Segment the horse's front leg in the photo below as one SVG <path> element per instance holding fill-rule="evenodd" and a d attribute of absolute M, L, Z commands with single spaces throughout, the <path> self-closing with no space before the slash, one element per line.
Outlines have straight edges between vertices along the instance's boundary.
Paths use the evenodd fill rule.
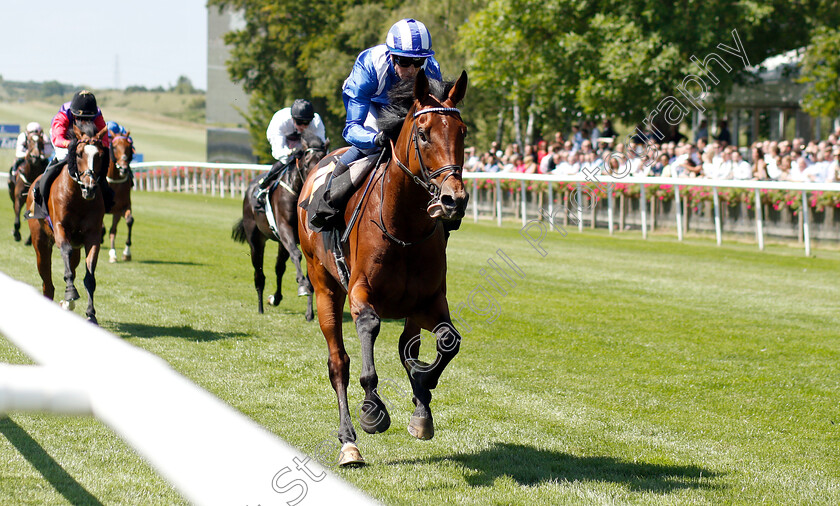
<path fill-rule="evenodd" d="M 123 252 L 123 261 L 131 261 L 132 257 L 130 247 L 132 244 L 131 236 L 132 238 L 132 229 L 134 221 L 132 211 L 129 207 L 125 212 L 124 216 L 127 228 L 127 238 L 125 248 Z"/>
<path fill-rule="evenodd" d="M 14 211 L 15 215 L 14 221 L 13 236 L 15 241 L 18 242 L 21 240 L 20 228 L 21 224 L 20 220 L 20 216 L 22 204 L 21 199 L 17 195 L 16 187 L 15 189 L 15 193 L 12 198 L 14 207 Z"/>
<path fill-rule="evenodd" d="M 276 292 L 268 297 L 268 302 L 274 306 L 278 306 L 283 297 L 282 294 L 282 279 L 286 269 L 286 262 L 289 258 L 289 254 L 282 242 L 278 244 L 278 251 L 275 265 L 276 287 Z"/>
<path fill-rule="evenodd" d="M 296 280 L 298 284 L 298 296 L 306 296 L 312 294 L 312 288 L 307 276 L 303 273 L 301 264 L 302 256 L 300 251 L 297 247 L 297 240 L 294 231 L 288 223 L 284 222 L 278 222 L 279 231 L 279 239 L 282 245 L 284 246 L 293 262 L 296 269 Z"/>
<path fill-rule="evenodd" d="M 117 256 L 115 248 L 115 241 L 117 229 L 118 224 L 122 216 L 118 213 L 113 214 L 112 224 L 109 230 L 110 249 L 109 250 L 109 263 L 117 263 Z"/>
<path fill-rule="evenodd" d="M 408 374 L 414 396 L 413 401 L 416 407 L 408 427 L 408 432 L 418 439 L 431 439 L 434 434 L 434 425 L 430 405 L 432 396 L 431 390 L 435 388 L 444 369 L 459 351 L 461 337 L 452 324 L 445 296 L 441 294 L 432 306 L 427 314 L 406 319 L 404 330 L 399 341 L 399 350 L 401 361 Z M 431 365 L 418 360 L 421 337 L 421 328 L 434 332 L 436 336 L 436 359 Z"/>
<path fill-rule="evenodd" d="M 86 272 L 84 280 L 84 284 L 89 301 L 88 307 L 86 311 L 86 318 L 94 324 L 98 324 L 95 314 L 94 301 L 94 294 L 96 287 L 95 272 L 97 264 L 100 247 L 98 242 L 94 240 L 93 244 L 86 244 Z"/>
<path fill-rule="evenodd" d="M 360 284 L 355 284 L 350 293 L 350 304 L 351 314 L 355 322 L 361 345 L 362 371 L 360 377 L 360 382 L 365 392 L 365 400 L 356 410 L 362 429 L 371 434 L 387 431 L 391 422 L 387 409 L 377 390 L 378 384 L 378 376 L 376 372 L 374 360 L 374 349 L 375 341 L 380 331 L 380 318 L 370 304 L 367 289 Z"/>
<path fill-rule="evenodd" d="M 75 271 L 80 261 L 80 250 L 73 248 L 68 240 L 57 241 L 64 264 L 65 269 L 64 273 L 65 289 L 65 296 L 61 304 L 64 309 L 73 310 L 75 306 L 75 300 L 80 298 L 79 294 L 75 286 Z"/>

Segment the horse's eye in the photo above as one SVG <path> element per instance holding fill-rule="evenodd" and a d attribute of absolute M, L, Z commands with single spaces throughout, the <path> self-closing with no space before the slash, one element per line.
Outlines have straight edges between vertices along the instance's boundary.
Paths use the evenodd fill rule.
<path fill-rule="evenodd" d="M 418 135 L 421 141 L 425 142 L 429 142 L 425 131 L 423 130 L 418 130 Z"/>

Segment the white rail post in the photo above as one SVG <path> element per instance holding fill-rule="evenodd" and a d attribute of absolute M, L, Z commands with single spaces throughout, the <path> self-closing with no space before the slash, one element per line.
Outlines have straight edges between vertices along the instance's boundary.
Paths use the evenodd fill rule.
<path fill-rule="evenodd" d="M 500 226 L 502 225 L 502 208 L 501 193 L 501 189 L 500 180 L 496 179 L 496 189 L 495 196 L 496 202 L 495 202 L 497 218 L 497 225 Z"/>
<path fill-rule="evenodd" d="M 168 192 L 173 192 L 175 187 L 174 180 L 174 172 L 176 172 L 178 167 L 174 167 L 169 169 L 168 182 Z"/>
<path fill-rule="evenodd" d="M 682 205 L 681 201 L 680 188 L 678 185 L 674 185 L 675 196 L 676 214 L 676 220 L 678 232 L 678 241 L 683 241 L 683 226 Z"/>
<path fill-rule="evenodd" d="M 549 181 L 548 184 L 548 215 L 553 218 L 554 204 L 554 191 L 553 182 Z"/>
<path fill-rule="evenodd" d="M 722 242 L 722 236 L 720 210 L 720 204 L 718 192 L 717 187 L 713 187 L 713 193 L 714 215 L 716 238 L 717 246 L 721 246 Z"/>
<path fill-rule="evenodd" d="M 608 211 L 608 219 L 609 235 L 614 235 L 614 193 L 612 188 L 612 184 L 610 184 L 607 189 Z"/>
<path fill-rule="evenodd" d="M 196 194 L 198 193 L 199 181 L 198 171 L 199 169 L 194 167 L 192 172 L 193 176 L 193 193 Z"/>
<path fill-rule="evenodd" d="M 802 193 L 802 203 L 801 210 L 803 218 L 803 237 L 805 245 L 805 255 L 810 257 L 810 242 L 809 209 L 807 198 L 807 191 L 803 190 Z"/>
<path fill-rule="evenodd" d="M 525 180 L 520 181 L 521 206 L 521 212 L 522 226 L 525 227 L 527 220 L 527 210 L 526 191 Z"/>
<path fill-rule="evenodd" d="M 577 202 L 578 226 L 579 232 L 583 233 L 583 221 L 582 198 L 582 183 L 578 181 L 576 190 Z"/>
<path fill-rule="evenodd" d="M 473 190 L 472 207 L 474 223 L 478 223 L 478 204 L 477 200 L 478 196 L 478 186 L 477 179 L 473 179 Z"/>
<path fill-rule="evenodd" d="M 764 243 L 763 220 L 763 211 L 760 194 L 760 190 L 757 188 L 754 190 L 755 194 L 755 210 L 756 230 L 756 234 L 759 250 L 764 250 Z"/>
<path fill-rule="evenodd" d="M 645 185 L 640 183 L 640 204 L 641 220 L 641 224 L 643 239 L 647 239 L 647 205 L 646 198 Z"/>

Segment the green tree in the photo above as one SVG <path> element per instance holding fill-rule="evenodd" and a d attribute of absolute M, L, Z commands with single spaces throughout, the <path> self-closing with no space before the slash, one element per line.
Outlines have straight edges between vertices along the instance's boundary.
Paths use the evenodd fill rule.
<path fill-rule="evenodd" d="M 190 79 L 186 76 L 181 75 L 178 79 L 176 84 L 171 87 L 170 91 L 179 94 L 192 94 L 196 92 L 196 91 L 192 84 Z"/>
<path fill-rule="evenodd" d="M 812 85 L 806 92 L 803 102 L 803 109 L 811 115 L 834 117 L 840 116 L 840 30 L 823 26 L 816 29 L 802 61 L 800 82 L 810 83 Z"/>

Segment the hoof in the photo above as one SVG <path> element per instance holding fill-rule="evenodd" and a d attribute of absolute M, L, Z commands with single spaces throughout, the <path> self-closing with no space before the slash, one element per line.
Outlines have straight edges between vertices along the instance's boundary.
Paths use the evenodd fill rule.
<path fill-rule="evenodd" d="M 339 466 L 343 467 L 364 466 L 365 462 L 354 442 L 348 442 L 343 445 L 339 455 Z"/>
<path fill-rule="evenodd" d="M 17 243 L 18 242 L 21 240 L 21 235 L 19 231 L 14 231 L 13 234 L 14 239 Z"/>
<path fill-rule="evenodd" d="M 94 315 L 92 315 L 87 317 L 87 320 L 93 324 L 98 326 L 98 321 Z"/>
<path fill-rule="evenodd" d="M 274 295 L 270 295 L 268 298 L 268 303 L 273 306 L 278 306 L 279 304 L 282 299 L 282 295 L 278 297 L 276 297 L 276 299 Z"/>
<path fill-rule="evenodd" d="M 75 307 L 75 303 L 74 300 L 65 300 L 61 301 L 60 306 L 64 309 L 69 311 L 73 311 Z"/>
<path fill-rule="evenodd" d="M 124 254 L 122 258 L 125 261 L 131 261 L 132 259 L 131 255 L 126 255 Z"/>
<path fill-rule="evenodd" d="M 110 249 L 109 252 L 109 262 L 112 263 L 116 263 L 117 261 L 117 257 L 115 249 Z"/>
<path fill-rule="evenodd" d="M 26 247 L 27 246 L 31 246 L 32 244 L 32 239 L 30 235 L 25 242 Z"/>
<path fill-rule="evenodd" d="M 384 406 L 375 411 L 366 413 L 362 412 L 359 413 L 359 422 L 361 427 L 366 433 L 371 434 L 383 433 L 387 431 L 391 424 L 391 420 L 387 411 Z"/>
<path fill-rule="evenodd" d="M 434 429 L 433 420 L 430 418 L 424 418 L 412 416 L 407 429 L 410 434 L 417 439 L 426 440 L 432 439 L 434 435 Z"/>
<path fill-rule="evenodd" d="M 307 296 L 311 294 L 310 290 L 307 287 L 303 286 L 299 286 L 298 289 L 297 295 L 300 296 Z"/>

